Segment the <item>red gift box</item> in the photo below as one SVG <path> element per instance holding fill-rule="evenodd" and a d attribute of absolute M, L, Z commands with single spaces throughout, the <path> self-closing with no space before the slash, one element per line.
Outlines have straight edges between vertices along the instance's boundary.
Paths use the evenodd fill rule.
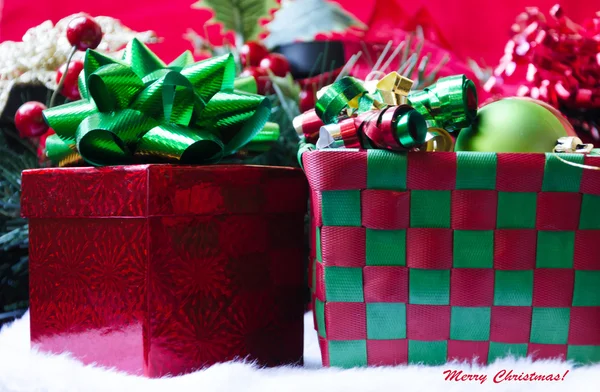
<path fill-rule="evenodd" d="M 268 367 L 302 361 L 303 339 L 303 232 L 308 186 L 301 170 L 285 168 L 219 165 L 204 167 L 165 165 L 137 165 L 98 168 L 55 168 L 24 171 L 22 178 L 22 214 L 29 219 L 30 241 L 30 307 L 32 343 L 45 351 L 57 353 L 68 351 L 83 361 L 151 377 L 181 374 L 219 362 L 248 358 Z"/>

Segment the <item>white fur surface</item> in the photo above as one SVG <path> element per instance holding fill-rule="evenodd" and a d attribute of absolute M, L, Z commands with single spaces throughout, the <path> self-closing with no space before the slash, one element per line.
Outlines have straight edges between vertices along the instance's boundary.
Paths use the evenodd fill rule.
<path fill-rule="evenodd" d="M 514 391 L 541 392 L 564 391 L 575 392 L 600 391 L 600 365 L 574 368 L 569 364 L 557 361 L 531 362 L 525 359 L 504 359 L 486 367 L 472 366 L 468 364 L 448 364 L 440 367 L 406 366 L 381 368 L 333 369 L 322 369 L 316 335 L 312 327 L 312 314 L 305 315 L 305 366 L 268 369 L 260 369 L 250 364 L 238 363 L 219 364 L 202 371 L 173 378 L 153 379 L 131 376 L 108 369 L 85 365 L 67 355 L 48 355 L 29 348 L 29 314 L 0 330 L 0 392 L 115 392 L 119 391 L 132 392 L 185 392 L 238 391 L 261 392 L 347 392 L 351 391 L 368 392 L 392 391 L 397 392 L 441 391 L 445 392 L 464 391 Z M 517 375 L 534 371 L 540 374 L 563 374 L 569 370 L 563 381 L 506 381 L 494 384 L 493 376 L 503 369 L 510 370 Z M 482 383 L 478 381 L 445 381 L 444 370 L 460 370 L 468 374 L 486 375 L 487 379 Z"/>

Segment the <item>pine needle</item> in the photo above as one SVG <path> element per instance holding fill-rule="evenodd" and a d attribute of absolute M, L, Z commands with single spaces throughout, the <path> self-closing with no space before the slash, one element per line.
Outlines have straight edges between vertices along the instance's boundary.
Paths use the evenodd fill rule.
<path fill-rule="evenodd" d="M 335 60 L 331 61 L 330 70 L 327 77 L 327 81 L 325 85 L 327 86 L 331 84 L 334 72 Z"/>
<path fill-rule="evenodd" d="M 16 141 L 33 155 L 37 155 L 37 152 L 32 145 L 32 144 L 27 141 L 24 140 L 20 137 L 12 132 L 5 132 L 7 133 L 4 133 L 12 139 Z"/>
<path fill-rule="evenodd" d="M 450 59 L 450 55 L 449 54 L 445 54 L 443 58 L 429 74 L 425 79 L 422 84 L 428 85 L 434 82 L 437 78 L 438 73 L 439 73 L 444 66 L 448 63 Z"/>
<path fill-rule="evenodd" d="M 317 57 L 317 58 L 309 74 L 309 77 L 307 78 L 311 78 L 315 76 L 315 72 L 317 71 L 317 68 L 322 60 L 323 56 L 323 52 L 321 52 Z"/>
<path fill-rule="evenodd" d="M 374 63 L 365 42 L 361 40 L 361 43 L 362 51 L 365 53 L 366 59 L 370 67 L 372 68 L 374 67 Z"/>
<path fill-rule="evenodd" d="M 405 41 L 406 43 L 406 47 L 405 45 L 404 49 L 401 60 L 400 59 L 400 64 L 405 64 L 408 59 L 409 53 L 412 46 L 414 34 L 409 34 L 407 40 Z"/>
<path fill-rule="evenodd" d="M 405 45 L 405 41 L 402 41 L 396 48 L 392 53 L 388 59 L 381 68 L 381 70 L 386 71 L 388 70 L 394 58 L 399 55 L 400 51 L 402 50 Z"/>
<path fill-rule="evenodd" d="M 334 81 L 335 82 L 344 77 L 348 75 L 354 67 L 356 63 L 361 56 L 363 52 L 359 52 L 355 54 L 354 54 L 344 66 Z"/>
<path fill-rule="evenodd" d="M 417 84 L 421 81 L 425 79 L 425 73 L 428 65 L 431 58 L 431 53 L 428 53 L 426 56 L 422 57 L 418 67 L 418 74 L 417 78 L 415 82 Z"/>
<path fill-rule="evenodd" d="M 402 64 L 398 71 L 399 75 L 404 75 L 405 77 L 410 78 L 413 70 L 418 58 L 416 53 L 413 53 L 408 59 L 407 61 Z"/>
<path fill-rule="evenodd" d="M 371 72 L 375 73 L 379 71 L 379 67 L 380 67 L 382 63 L 393 43 L 393 41 L 392 40 L 388 41 L 388 42 L 380 56 L 378 58 Z"/>
<path fill-rule="evenodd" d="M 277 84 L 278 83 L 272 83 L 272 86 L 275 91 L 276 94 L 280 104 L 284 111 L 290 121 L 294 121 L 292 120 L 300 113 L 295 113 L 291 107 L 287 104 L 287 102 L 286 98 L 281 89 Z"/>

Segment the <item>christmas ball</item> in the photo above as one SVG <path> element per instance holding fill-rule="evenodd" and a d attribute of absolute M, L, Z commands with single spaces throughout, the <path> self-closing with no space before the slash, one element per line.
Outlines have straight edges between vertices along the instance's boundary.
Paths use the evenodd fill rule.
<path fill-rule="evenodd" d="M 557 109 L 546 102 L 528 97 L 514 97 L 513 99 L 517 99 L 526 100 L 537 104 L 545 108 L 554 114 L 555 117 L 560 121 L 568 135 L 569 136 L 577 137 L 578 136 L 572 125 L 566 117 Z"/>
<path fill-rule="evenodd" d="M 45 121 L 42 113 L 46 108 L 45 104 L 35 101 L 29 101 L 20 106 L 15 115 L 14 122 L 15 120 L 15 125 L 21 137 L 24 138 L 37 137 L 43 135 L 49 128 Z"/>
<path fill-rule="evenodd" d="M 551 105 L 546 102 L 540 100 L 525 96 L 514 96 L 516 97 L 497 98 L 490 100 L 482 105 L 480 106 L 482 107 L 497 101 L 501 99 L 513 99 L 529 101 L 537 104 L 545 108 L 554 114 L 555 117 L 560 121 L 568 135 L 574 137 L 579 137 L 578 136 L 573 126 L 565 116 L 557 109 Z"/>
<path fill-rule="evenodd" d="M 481 108 L 471 126 L 462 130 L 459 135 L 456 142 L 455 151 L 508 152 L 534 152 L 543 153 L 552 151 L 558 138 L 568 136 L 564 127 L 554 114 L 542 106 L 530 101 L 517 99 L 500 99 Z"/>

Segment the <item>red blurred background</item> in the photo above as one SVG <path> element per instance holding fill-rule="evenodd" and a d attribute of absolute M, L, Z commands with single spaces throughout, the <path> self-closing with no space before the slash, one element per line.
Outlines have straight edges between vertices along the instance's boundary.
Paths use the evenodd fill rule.
<path fill-rule="evenodd" d="M 118 1 L 46 0 L 3 0 L 3 7 L 0 22 L 0 41 L 11 40 L 20 40 L 27 29 L 49 19 L 55 22 L 61 18 L 80 11 L 85 11 L 95 16 L 102 15 L 115 17 L 134 30 L 154 30 L 164 39 L 162 43 L 153 46 L 153 50 L 168 61 L 192 46 L 182 36 L 189 27 L 200 33 L 204 32 L 203 25 L 211 16 L 208 11 L 191 9 L 192 0 L 129 0 L 125 5 Z M 503 52 L 503 48 L 509 36 L 509 29 L 515 18 L 526 6 L 536 6 L 546 13 L 558 0 L 418 0 L 404 1 L 396 0 L 378 0 L 380 5 L 396 1 L 405 12 L 399 19 L 405 20 L 415 14 L 419 8 L 426 6 L 445 38 L 451 43 L 456 55 L 485 61 L 489 65 L 495 65 Z M 563 0 L 561 4 L 569 16 L 576 21 L 582 20 L 600 9 L 600 0 Z M 373 13 L 376 0 L 335 0 L 361 20 L 366 23 Z M 212 28 L 208 30 L 212 34 L 218 34 L 218 28 Z"/>

